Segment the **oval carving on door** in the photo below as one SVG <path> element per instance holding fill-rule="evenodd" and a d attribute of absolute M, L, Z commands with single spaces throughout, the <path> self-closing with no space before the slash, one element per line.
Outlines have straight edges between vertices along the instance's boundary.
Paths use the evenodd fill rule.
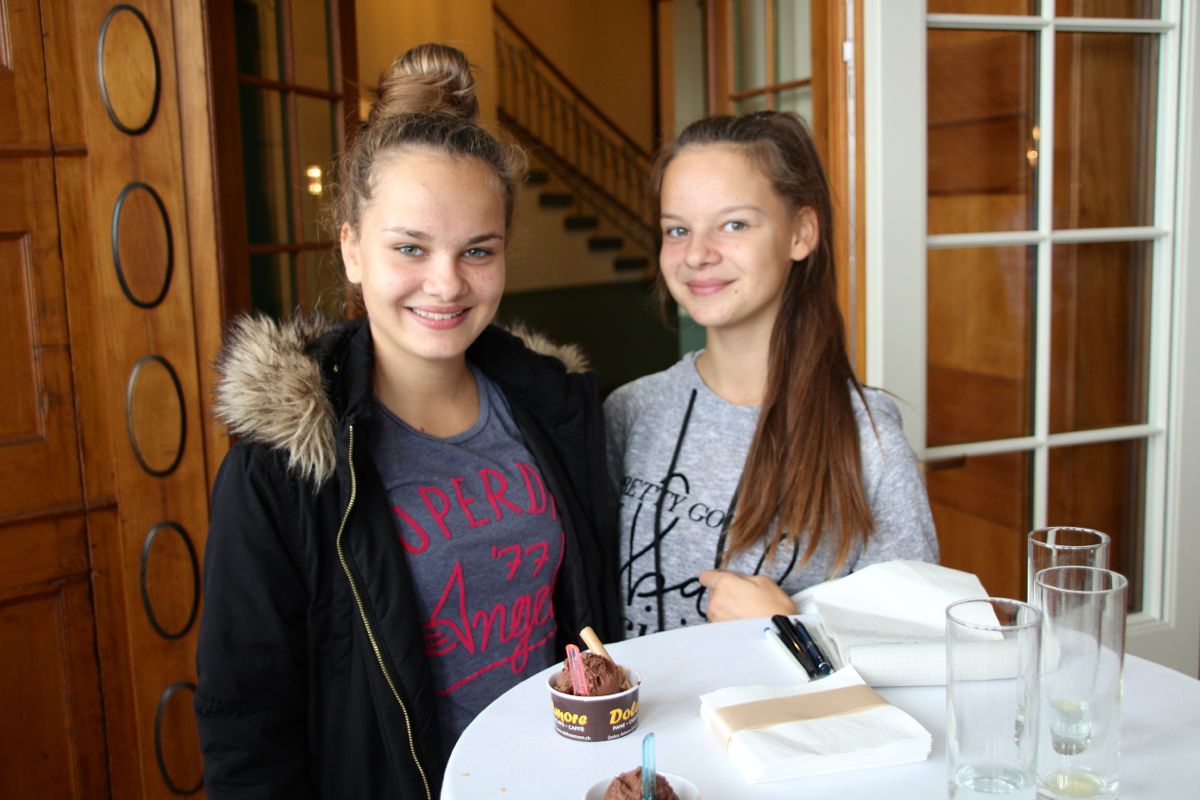
<path fill-rule="evenodd" d="M 127 431 L 134 456 L 143 469 L 150 474 L 160 477 L 168 476 L 177 467 L 183 456 L 186 431 L 185 405 L 181 386 L 175 371 L 163 357 L 154 354 L 144 356 L 135 363 L 128 380 L 126 394 L 126 415 Z"/>
<path fill-rule="evenodd" d="M 101 24 L 97 47 L 97 71 L 102 101 L 109 118 L 118 129 L 129 135 L 139 135 L 149 129 L 155 118 L 159 101 L 161 76 L 156 40 L 148 22 L 142 12 L 127 3 L 111 8 Z"/>

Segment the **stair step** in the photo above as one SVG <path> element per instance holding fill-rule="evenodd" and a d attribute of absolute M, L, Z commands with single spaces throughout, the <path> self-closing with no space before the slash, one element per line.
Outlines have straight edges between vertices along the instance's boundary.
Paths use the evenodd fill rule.
<path fill-rule="evenodd" d="M 622 256 L 614 259 L 613 264 L 614 271 L 622 272 L 643 271 L 649 266 L 650 261 L 647 257 L 639 256 Z"/>
<path fill-rule="evenodd" d="M 548 183 L 551 177 L 549 171 L 542 169 L 530 169 L 527 173 L 525 179 L 525 184 L 533 186 L 539 186 Z"/>
<path fill-rule="evenodd" d="M 624 240 L 618 236 L 591 236 L 588 240 L 588 249 L 592 251 L 605 250 L 619 250 L 624 244 Z"/>
<path fill-rule="evenodd" d="M 586 216 L 577 215 L 573 216 L 567 216 L 564 220 L 564 228 L 569 231 L 592 230 L 597 228 L 599 220 L 594 216 Z"/>
<path fill-rule="evenodd" d="M 575 203 L 573 194 L 562 192 L 550 192 L 548 191 L 539 193 L 538 202 L 539 206 L 543 208 L 569 208 Z"/>

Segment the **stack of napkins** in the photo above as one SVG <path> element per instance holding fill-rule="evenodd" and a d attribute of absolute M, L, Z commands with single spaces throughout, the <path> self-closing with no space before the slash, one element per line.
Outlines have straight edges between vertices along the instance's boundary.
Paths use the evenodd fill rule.
<path fill-rule="evenodd" d="M 853 667 L 844 667 L 826 678 L 806 684 L 782 686 L 748 686 L 723 689 L 701 696 L 701 716 L 725 745 L 733 761 L 748 782 L 755 783 L 914 762 L 926 759 L 931 749 L 931 735 L 911 716 L 891 705 L 866 684 Z"/>
<path fill-rule="evenodd" d="M 950 603 L 963 599 L 988 597 L 976 575 L 925 562 L 894 561 L 875 564 L 846 576 L 811 587 L 796 598 L 802 613 L 819 615 L 820 623 L 812 633 L 835 666 L 852 664 L 871 686 L 923 685 L 945 685 L 945 609 Z"/>

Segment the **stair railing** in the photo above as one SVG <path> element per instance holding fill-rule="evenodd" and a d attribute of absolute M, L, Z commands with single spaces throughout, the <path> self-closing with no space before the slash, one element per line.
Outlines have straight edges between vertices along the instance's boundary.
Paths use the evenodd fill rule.
<path fill-rule="evenodd" d="M 499 8 L 493 7 L 497 23 L 495 27 L 500 121 L 549 165 L 554 172 L 624 236 L 648 254 L 656 253 L 657 219 L 650 193 L 650 155 L 592 102 L 525 36 Z"/>

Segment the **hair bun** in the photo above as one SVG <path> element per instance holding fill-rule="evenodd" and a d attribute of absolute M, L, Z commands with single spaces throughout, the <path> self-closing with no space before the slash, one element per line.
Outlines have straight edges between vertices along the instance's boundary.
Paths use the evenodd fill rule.
<path fill-rule="evenodd" d="M 380 77 L 378 95 L 370 113 L 368 121 L 404 114 L 438 112 L 473 120 L 478 117 L 479 108 L 475 93 L 475 83 L 468 60 L 460 50 L 446 45 L 429 43 L 415 46 L 393 61 Z"/>

